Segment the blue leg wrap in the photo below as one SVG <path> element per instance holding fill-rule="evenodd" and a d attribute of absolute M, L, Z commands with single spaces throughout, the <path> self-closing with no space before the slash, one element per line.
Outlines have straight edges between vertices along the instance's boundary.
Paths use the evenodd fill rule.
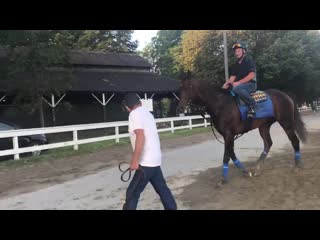
<path fill-rule="evenodd" d="M 223 166 L 223 177 L 226 181 L 228 178 L 228 174 L 229 168 L 227 163 L 224 163 Z"/>
<path fill-rule="evenodd" d="M 243 165 L 237 158 L 234 162 L 235 166 L 240 169 L 244 171 L 245 171 L 245 167 Z"/>
<path fill-rule="evenodd" d="M 301 160 L 301 156 L 300 152 L 296 151 L 298 152 L 295 152 L 295 161 L 300 161 Z"/>

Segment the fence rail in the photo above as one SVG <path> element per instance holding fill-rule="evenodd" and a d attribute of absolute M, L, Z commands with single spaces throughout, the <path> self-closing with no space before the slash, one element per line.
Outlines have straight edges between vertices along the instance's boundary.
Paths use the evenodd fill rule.
<path fill-rule="evenodd" d="M 55 127 L 41 128 L 27 129 L 4 131 L 0 131 L 0 138 L 12 138 L 13 145 L 13 149 L 4 150 L 0 151 L 0 156 L 14 155 L 14 159 L 19 159 L 21 153 L 25 153 L 30 152 L 51 149 L 65 147 L 69 146 L 73 146 L 74 150 L 79 150 L 79 145 L 83 144 L 96 142 L 108 140 L 114 140 L 117 144 L 121 138 L 129 137 L 129 133 L 121 134 L 119 132 L 119 127 L 128 127 L 128 121 L 121 121 L 119 122 L 101 123 L 89 124 L 75 125 Z M 162 128 L 158 128 L 158 132 L 164 132 L 171 131 L 173 134 L 175 130 L 182 129 L 191 129 L 197 127 L 206 127 L 209 125 L 208 121 L 197 115 L 198 116 L 192 116 L 178 117 L 155 119 L 156 123 L 167 123 L 171 127 Z M 20 148 L 18 138 L 25 136 L 29 136 L 41 134 L 64 133 L 67 132 L 72 132 L 73 136 L 73 141 L 68 141 L 55 143 L 51 143 L 43 145 L 28 147 Z M 82 139 L 78 139 L 78 134 L 80 131 L 98 129 L 106 129 L 109 128 L 115 128 L 115 134 L 106 136 Z M 175 122 L 188 121 L 188 124 L 180 126 L 175 126 Z M 203 119 L 203 123 L 199 123 L 195 124 L 191 121 L 195 120 L 199 120 Z M 209 118 L 208 114 L 205 118 Z"/>
<path fill-rule="evenodd" d="M 310 111 L 312 110 L 312 107 L 301 107 L 297 109 L 301 112 Z M 320 106 L 316 106 L 315 108 L 317 111 L 320 110 Z"/>

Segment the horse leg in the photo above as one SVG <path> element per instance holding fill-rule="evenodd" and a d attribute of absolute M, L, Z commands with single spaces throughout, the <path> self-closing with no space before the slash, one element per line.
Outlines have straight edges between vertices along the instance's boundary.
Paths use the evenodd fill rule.
<path fill-rule="evenodd" d="M 251 172 L 246 169 L 245 167 L 236 156 L 234 150 L 234 138 L 232 138 L 230 146 L 228 150 L 230 157 L 232 160 L 235 166 L 239 169 L 244 173 L 250 175 L 248 176 L 252 176 Z"/>
<path fill-rule="evenodd" d="M 262 137 L 264 144 L 264 149 L 259 158 L 256 165 L 256 170 L 259 171 L 260 169 L 262 170 L 263 163 L 267 156 L 273 143 L 270 134 L 270 129 L 271 125 L 275 122 L 268 122 L 259 127 L 259 132 L 261 137 Z"/>
<path fill-rule="evenodd" d="M 228 182 L 229 180 L 228 176 L 229 170 L 229 161 L 230 159 L 229 150 L 232 143 L 232 134 L 224 134 L 223 137 L 224 137 L 225 147 L 223 160 L 223 164 L 222 181 L 221 183 L 223 184 Z"/>
<path fill-rule="evenodd" d="M 234 151 L 234 135 L 230 133 L 226 133 L 228 134 L 224 134 L 225 148 L 223 162 L 223 170 L 222 177 L 223 175 L 222 182 L 223 183 L 227 183 L 229 180 L 228 176 L 229 170 L 229 162 L 230 158 L 231 158 L 236 166 L 244 172 L 249 173 L 245 168 L 241 162 L 236 158 Z"/>
<path fill-rule="evenodd" d="M 287 135 L 290 140 L 295 152 L 295 167 L 302 167 L 303 165 L 301 158 L 300 149 L 300 142 L 295 132 L 294 125 L 293 123 L 291 124 L 284 122 L 279 122 L 280 124 L 283 128 Z"/>

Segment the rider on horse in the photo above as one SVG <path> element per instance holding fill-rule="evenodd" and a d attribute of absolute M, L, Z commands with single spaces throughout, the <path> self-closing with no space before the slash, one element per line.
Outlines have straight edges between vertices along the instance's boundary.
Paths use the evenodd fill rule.
<path fill-rule="evenodd" d="M 232 90 L 249 106 L 248 116 L 252 116 L 255 114 L 255 110 L 256 103 L 254 99 L 250 94 L 257 90 L 256 73 L 255 75 L 256 70 L 254 62 L 246 56 L 246 46 L 240 42 L 236 42 L 232 47 L 235 55 L 238 61 L 232 66 L 229 80 L 223 85 L 223 88 L 226 89 L 232 86 Z"/>

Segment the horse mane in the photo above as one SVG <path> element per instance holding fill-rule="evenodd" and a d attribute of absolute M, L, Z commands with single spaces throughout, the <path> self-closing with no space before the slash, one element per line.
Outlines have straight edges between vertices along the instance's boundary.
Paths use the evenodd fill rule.
<path fill-rule="evenodd" d="M 223 89 L 222 88 L 222 87 L 215 84 L 211 81 L 207 80 L 201 80 L 193 79 L 189 79 L 192 83 L 193 84 L 199 88 L 203 93 L 208 95 L 209 96 L 214 94 L 214 95 L 219 97 L 224 96 L 230 96 L 230 94 L 229 90 Z"/>

